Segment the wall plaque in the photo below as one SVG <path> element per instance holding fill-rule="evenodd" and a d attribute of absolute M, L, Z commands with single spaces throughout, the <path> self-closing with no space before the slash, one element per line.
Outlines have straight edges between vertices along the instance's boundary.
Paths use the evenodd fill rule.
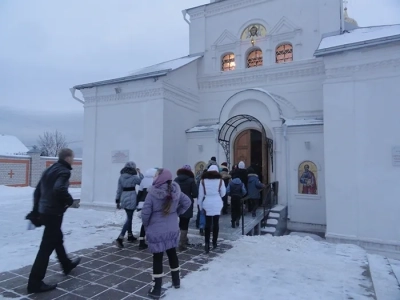
<path fill-rule="evenodd" d="M 114 150 L 116 151 L 112 151 L 112 163 L 125 163 L 129 161 L 129 150 Z"/>
<path fill-rule="evenodd" d="M 392 149 L 392 162 L 393 166 L 400 167 L 400 146 L 394 146 Z"/>

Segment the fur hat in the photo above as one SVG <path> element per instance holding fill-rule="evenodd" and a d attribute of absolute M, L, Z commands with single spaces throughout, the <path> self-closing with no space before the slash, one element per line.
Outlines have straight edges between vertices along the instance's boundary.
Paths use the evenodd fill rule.
<path fill-rule="evenodd" d="M 221 165 L 221 166 L 226 167 L 228 166 L 227 162 L 223 162 Z"/>
<path fill-rule="evenodd" d="M 136 163 L 132 161 L 128 161 L 125 165 L 125 168 L 129 168 L 136 169 Z"/>

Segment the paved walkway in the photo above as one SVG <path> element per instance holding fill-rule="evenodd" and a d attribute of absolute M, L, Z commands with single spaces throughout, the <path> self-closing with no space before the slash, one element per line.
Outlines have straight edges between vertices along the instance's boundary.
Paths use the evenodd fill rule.
<path fill-rule="evenodd" d="M 122 299 L 127 300 L 142 299 L 148 299 L 146 295 L 151 286 L 152 256 L 147 250 L 139 251 L 136 243 L 132 244 L 126 243 L 126 249 L 120 250 L 111 244 L 105 244 L 92 249 L 85 249 L 71 254 L 82 257 L 81 265 L 68 276 L 62 274 L 59 264 L 55 261 L 50 262 L 45 281 L 49 283 L 58 283 L 58 289 L 47 293 L 28 295 L 26 291 L 27 282 L 31 266 L 27 266 L 23 268 L 9 272 L 0 273 L 0 296 L 23 299 L 42 299 L 73 300 L 86 299 L 113 300 Z M 199 269 L 213 259 L 232 247 L 228 242 L 221 242 L 219 248 L 205 255 L 202 246 L 193 247 L 178 254 L 181 267 L 181 277 Z M 167 257 L 165 255 L 164 266 L 164 272 L 166 276 L 163 281 L 163 288 L 169 288 L 172 281 L 170 275 Z"/>

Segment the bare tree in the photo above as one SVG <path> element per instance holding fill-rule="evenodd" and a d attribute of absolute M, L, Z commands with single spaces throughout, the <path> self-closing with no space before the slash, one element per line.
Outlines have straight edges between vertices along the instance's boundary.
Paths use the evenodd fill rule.
<path fill-rule="evenodd" d="M 64 135 L 57 130 L 54 132 L 44 132 L 43 135 L 39 136 L 38 142 L 40 150 L 41 150 L 41 156 L 43 156 L 56 157 L 61 149 L 65 148 L 68 146 L 65 135 Z"/>

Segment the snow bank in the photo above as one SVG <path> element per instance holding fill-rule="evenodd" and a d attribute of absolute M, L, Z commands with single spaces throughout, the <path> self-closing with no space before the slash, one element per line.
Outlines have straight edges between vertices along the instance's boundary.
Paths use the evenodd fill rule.
<path fill-rule="evenodd" d="M 0 218 L 0 253 L 2 254 L 0 258 L 0 272 L 14 269 L 32 264 L 38 250 L 43 230 L 43 228 L 38 228 L 31 231 L 27 231 L 27 221 L 24 219 L 26 215 L 32 208 L 32 196 L 34 189 L 29 187 L 19 188 L 0 186 L 0 199 L 1 203 Z M 124 211 L 117 211 L 113 212 L 90 209 L 78 208 L 80 209 L 69 209 L 64 216 L 63 229 L 66 249 L 70 252 L 92 247 L 101 244 L 110 242 L 117 237 L 125 219 L 125 215 Z M 134 231 L 138 232 L 141 225 L 141 220 L 136 217 L 134 219 Z M 70 189 L 70 193 L 75 197 L 80 198 L 80 189 Z"/>

